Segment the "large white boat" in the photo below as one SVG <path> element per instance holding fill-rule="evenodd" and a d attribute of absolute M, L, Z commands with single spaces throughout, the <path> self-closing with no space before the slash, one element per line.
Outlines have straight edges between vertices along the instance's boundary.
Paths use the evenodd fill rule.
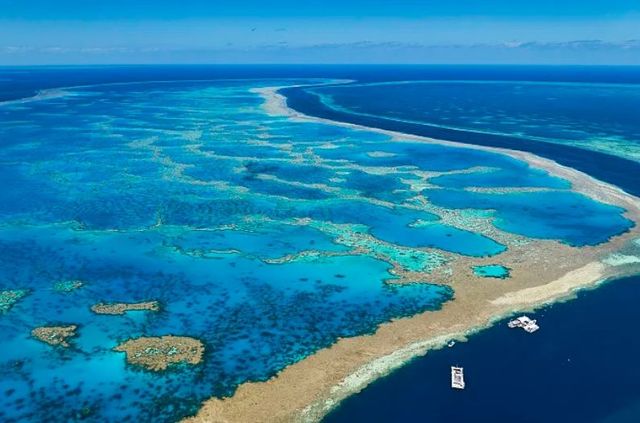
<path fill-rule="evenodd" d="M 454 389 L 465 389 L 465 385 L 463 368 L 462 367 L 458 367 L 452 366 L 451 369 L 451 387 Z"/>
<path fill-rule="evenodd" d="M 532 333 L 536 331 L 540 328 L 537 324 L 537 320 L 533 320 L 526 316 L 522 316 L 508 322 L 508 328 L 520 328 L 524 329 L 527 333 Z"/>

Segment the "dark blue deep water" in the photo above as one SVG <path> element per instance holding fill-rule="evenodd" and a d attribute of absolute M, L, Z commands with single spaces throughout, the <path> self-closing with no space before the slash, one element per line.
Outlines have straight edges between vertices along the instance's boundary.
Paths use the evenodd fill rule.
<path fill-rule="evenodd" d="M 400 71 L 394 81 L 363 79 L 358 83 L 321 87 L 303 87 L 282 89 L 290 107 L 307 114 L 344 122 L 466 143 L 528 151 L 582 171 L 604 181 L 614 184 L 635 195 L 640 195 L 640 185 L 637 177 L 640 173 L 640 67 L 597 67 L 591 68 L 569 67 L 503 67 L 457 67 L 448 72 L 443 67 L 405 75 Z"/>
<path fill-rule="evenodd" d="M 640 277 L 635 276 L 614 281 L 596 290 L 580 293 L 577 300 L 548 307 L 533 315 L 542 327 L 534 334 L 508 329 L 504 320 L 492 328 L 471 336 L 468 342 L 428 353 L 388 376 L 373 383 L 362 392 L 348 399 L 325 419 L 324 423 L 370 422 L 429 422 L 554 423 L 580 422 L 585 423 L 637 423 L 640 419 L 640 367 L 637 362 L 640 355 L 640 340 L 637 335 L 638 303 L 640 296 Z M 464 366 L 467 385 L 464 391 L 451 390 L 450 385 L 450 365 Z"/>
<path fill-rule="evenodd" d="M 29 67 L 1 67 L 0 92 L 0 100 L 9 100 L 32 96 L 42 89 L 94 84 L 124 82 L 233 79 L 296 78 L 348 79 L 364 82 L 439 80 L 473 80 L 492 81 L 496 80 L 531 81 L 603 82 L 614 83 L 640 83 L 640 71 L 638 67 L 595 66 L 447 66 L 347 65 L 342 66 L 320 65 L 214 65 L 216 66 L 198 65 L 132 66 L 51 66 Z"/>
<path fill-rule="evenodd" d="M 640 86 L 636 84 L 607 83 L 597 82 L 489 81 L 414 81 L 342 85 L 310 89 L 334 109 L 371 117 L 383 117 L 415 124 L 426 124 L 431 127 L 527 139 L 571 145 L 640 160 L 640 124 L 637 119 L 640 108 Z"/>

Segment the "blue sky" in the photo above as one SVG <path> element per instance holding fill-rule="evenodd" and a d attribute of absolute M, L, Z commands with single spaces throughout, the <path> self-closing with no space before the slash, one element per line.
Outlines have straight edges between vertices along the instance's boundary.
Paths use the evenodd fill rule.
<path fill-rule="evenodd" d="M 529 63 L 640 64 L 640 0 L 451 0 L 447 1 L 339 0 L 206 1 L 202 0 L 169 1 L 165 0 L 0 0 L 0 64 L 135 63 Z"/>

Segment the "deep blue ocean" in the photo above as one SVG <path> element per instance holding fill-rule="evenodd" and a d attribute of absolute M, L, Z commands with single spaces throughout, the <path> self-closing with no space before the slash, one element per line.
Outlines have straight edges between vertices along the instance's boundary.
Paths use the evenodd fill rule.
<path fill-rule="evenodd" d="M 405 286 L 389 285 L 393 266 L 426 273 L 443 264 L 446 254 L 498 258 L 507 246 L 483 234 L 443 224 L 432 209 L 422 207 L 414 198 L 421 194 L 435 207 L 493 213 L 497 228 L 525 237 L 555 239 L 575 247 L 598 244 L 630 227 L 621 210 L 571 192 L 568 183 L 501 154 L 405 141 L 392 143 L 386 135 L 325 124 L 295 121 L 265 114 L 256 88 L 305 84 L 314 86 L 282 89 L 291 107 L 314 116 L 468 143 L 523 149 L 555 160 L 640 195 L 640 162 L 635 154 L 639 141 L 640 69 L 623 67 L 279 66 L 116 66 L 76 67 L 0 68 L 0 282 L 0 291 L 20 290 L 26 296 L 0 313 L 0 421 L 134 421 L 139 420 L 172 421 L 195 412 L 203 398 L 231 395 L 242 382 L 264 379 L 341 337 L 370 333 L 383 321 L 437 309 L 455 296 L 451 289 L 427 283 Z M 531 338 L 496 326 L 457 346 L 421 358 L 348 400 L 329 417 L 328 421 L 469 421 L 567 421 L 567 416 L 579 412 L 577 421 L 624 421 L 623 416 L 637 416 L 640 393 L 636 365 L 617 390 L 603 387 L 617 382 L 627 360 L 640 352 L 640 344 L 631 340 L 639 282 L 629 278 L 541 312 L 542 331 Z M 112 348 L 130 337 L 169 335 L 195 336 L 206 344 L 206 356 L 202 365 L 154 375 L 128 365 Z M 79 334 L 68 350 L 54 349 L 28 336 L 31 328 L 53 324 L 79 324 Z M 95 315 L 88 307 L 98 302 L 134 301 L 159 300 L 160 313 L 133 312 L 121 317 Z M 577 361 L 565 383 L 591 387 L 603 404 L 575 411 L 585 391 L 560 388 L 552 376 L 567 371 L 567 357 Z M 451 396 L 447 368 L 452 360 L 469 367 L 467 396 Z M 488 376 L 497 370 L 506 377 L 505 364 L 525 373 L 510 386 Z M 86 286 L 70 293 L 55 291 L 56 283 L 81 279 Z M 506 189 L 538 188 L 542 191 L 494 193 L 466 191 L 466 187 Z M 522 402 L 529 391 L 538 395 L 534 414 Z M 453 400 L 466 409 L 459 420 L 451 413 Z M 355 80 L 350 84 L 317 86 L 338 79 Z M 420 189 L 424 172 L 438 174 Z"/>
<path fill-rule="evenodd" d="M 432 127 L 484 134 L 508 136 L 512 138 L 562 144 L 599 151 L 629 159 L 640 161 L 640 127 L 637 118 L 637 112 L 640 108 L 640 88 L 637 84 L 524 81 L 475 81 L 413 81 L 341 85 L 309 89 L 326 104 L 339 111 L 371 117 L 381 116 L 386 118 L 414 124 L 423 124 Z"/>
<path fill-rule="evenodd" d="M 428 353 L 388 376 L 373 383 L 362 392 L 344 401 L 338 409 L 323 420 L 327 423 L 368 422 L 473 422 L 510 423 L 570 422 L 599 423 L 634 423 L 640 420 L 640 366 L 636 363 L 640 350 L 640 340 L 635 326 L 639 315 L 637 304 L 640 293 L 640 276 L 617 280 L 595 290 L 580 293 L 576 300 L 551 306 L 531 315 L 542 327 L 534 334 L 509 329 L 504 320 L 492 328 L 471 336 L 468 342 Z M 464 366 L 466 385 L 464 392 L 449 388 L 450 365 Z"/>

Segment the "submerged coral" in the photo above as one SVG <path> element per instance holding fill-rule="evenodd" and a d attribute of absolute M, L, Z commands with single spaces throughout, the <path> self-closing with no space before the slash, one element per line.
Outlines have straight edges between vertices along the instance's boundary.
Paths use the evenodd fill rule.
<path fill-rule="evenodd" d="M 61 281 L 54 284 L 54 290 L 61 292 L 63 292 L 68 293 L 80 288 L 86 284 L 82 281 L 78 280 L 68 280 L 66 281 Z"/>
<path fill-rule="evenodd" d="M 0 291 L 0 314 L 3 314 L 9 311 L 13 306 L 16 303 L 21 299 L 26 296 L 29 292 L 28 290 L 7 290 L 5 291 Z"/>

